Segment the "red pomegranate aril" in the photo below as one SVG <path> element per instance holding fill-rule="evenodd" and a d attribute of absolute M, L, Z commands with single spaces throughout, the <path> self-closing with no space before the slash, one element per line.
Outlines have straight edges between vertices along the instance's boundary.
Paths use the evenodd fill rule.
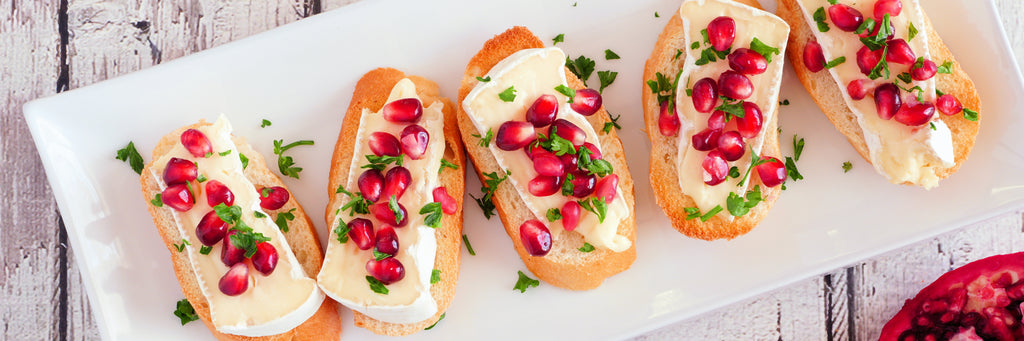
<path fill-rule="evenodd" d="M 811 40 L 805 46 L 803 53 L 803 61 L 808 70 L 812 72 L 817 72 L 823 70 L 826 63 L 822 48 L 818 42 Z"/>
<path fill-rule="evenodd" d="M 182 144 L 189 152 L 193 156 L 197 158 L 204 158 L 212 154 L 212 144 L 205 134 L 195 129 L 188 129 L 182 133 L 180 140 Z"/>
<path fill-rule="evenodd" d="M 375 239 L 375 233 L 373 224 L 370 220 L 363 218 L 355 218 L 347 223 L 347 227 L 350 229 L 347 235 L 352 242 L 361 250 L 367 250 L 372 247 Z"/>
<path fill-rule="evenodd" d="M 721 16 L 712 20 L 708 25 L 707 32 L 709 40 L 715 50 L 720 51 L 725 51 L 730 48 L 735 38 L 735 22 L 732 18 L 725 16 Z"/>
<path fill-rule="evenodd" d="M 744 155 L 746 146 L 739 132 L 733 131 L 729 131 L 721 134 L 717 143 L 717 150 L 722 154 L 726 161 L 735 161 L 740 159 Z"/>
<path fill-rule="evenodd" d="M 900 108 L 894 117 L 896 121 L 909 126 L 919 126 L 928 123 L 934 115 L 936 110 L 934 105 L 930 103 L 921 103 L 914 105 L 905 105 Z"/>
<path fill-rule="evenodd" d="M 539 128 L 550 125 L 556 118 L 558 110 L 558 102 L 556 96 L 549 94 L 544 94 L 537 98 L 531 106 L 526 112 L 525 119 L 535 127 Z"/>
<path fill-rule="evenodd" d="M 398 139 L 392 134 L 384 132 L 373 132 L 368 138 L 368 144 L 372 152 L 377 156 L 397 156 L 402 154 L 401 145 Z"/>
<path fill-rule="evenodd" d="M 163 179 L 166 185 L 170 185 L 179 184 L 194 180 L 198 177 L 198 170 L 194 162 L 180 158 L 172 157 L 168 162 L 163 173 Z"/>
<path fill-rule="evenodd" d="M 787 173 L 785 165 L 779 160 L 773 157 L 764 157 L 765 162 L 755 167 L 761 182 L 768 187 L 775 187 L 785 182 L 787 178 Z"/>
<path fill-rule="evenodd" d="M 288 190 L 280 186 L 273 186 L 275 187 L 264 188 L 260 190 L 260 205 L 263 209 L 270 210 L 276 210 L 281 208 L 289 201 L 290 197 Z"/>
<path fill-rule="evenodd" d="M 711 115 L 710 114 L 707 122 L 708 128 L 721 130 L 725 128 L 725 112 L 719 110 L 715 110 Z"/>
<path fill-rule="evenodd" d="M 245 259 L 245 250 L 241 248 L 236 247 L 230 237 L 238 232 L 235 230 L 229 230 L 223 239 L 221 255 L 221 259 L 224 264 L 229 267 L 241 262 Z"/>
<path fill-rule="evenodd" d="M 725 181 L 726 177 L 728 176 L 729 166 L 722 153 L 717 150 L 711 150 L 705 157 L 702 163 L 703 173 L 703 179 L 706 184 L 712 186 L 717 185 Z"/>
<path fill-rule="evenodd" d="M 578 159 L 577 155 L 569 154 L 568 153 L 558 157 L 563 165 L 563 169 L 565 173 L 569 173 L 578 170 Z"/>
<path fill-rule="evenodd" d="M 865 98 L 870 89 L 869 88 L 872 84 L 871 80 L 865 79 L 859 79 L 851 81 L 848 85 L 847 88 L 848 93 L 853 100 L 860 100 Z"/>
<path fill-rule="evenodd" d="M 525 147 L 523 149 L 524 152 L 528 158 L 533 159 L 536 152 L 541 151 L 544 149 L 539 145 L 540 141 L 538 140 L 534 140 L 529 144 Z"/>
<path fill-rule="evenodd" d="M 379 170 L 373 169 L 368 169 L 361 174 L 357 181 L 360 192 L 364 199 L 372 203 L 378 201 L 383 190 L 384 184 L 384 177 Z"/>
<path fill-rule="evenodd" d="M 564 166 L 561 159 L 553 153 L 545 151 L 535 152 L 533 160 L 533 168 L 539 175 L 556 177 L 564 174 Z M 568 156 L 572 154 L 564 154 Z"/>
<path fill-rule="evenodd" d="M 414 160 L 419 160 L 425 153 L 430 139 L 429 134 L 423 127 L 413 124 L 404 128 L 400 135 L 401 151 L 411 159 Z"/>
<path fill-rule="evenodd" d="M 718 87 L 716 81 L 711 78 L 707 77 L 699 80 L 693 85 L 691 99 L 696 111 L 703 113 L 711 112 L 715 107 L 718 101 Z"/>
<path fill-rule="evenodd" d="M 572 110 L 582 115 L 587 116 L 593 115 L 595 113 L 599 110 L 602 104 L 602 97 L 598 91 L 589 88 L 587 89 L 581 89 L 576 91 L 573 101 L 570 105 Z"/>
<path fill-rule="evenodd" d="M 616 196 L 619 177 L 615 174 L 609 174 L 598 181 L 597 185 L 595 187 L 594 195 L 599 198 L 603 199 L 607 203 L 612 203 Z"/>
<path fill-rule="evenodd" d="M 949 115 L 954 115 L 960 113 L 964 107 L 962 105 L 956 97 L 950 94 L 944 94 L 936 99 L 936 108 L 944 114 Z"/>
<path fill-rule="evenodd" d="M 937 72 L 937 65 L 932 60 L 924 59 L 920 64 L 916 63 L 911 69 L 910 73 L 913 79 L 918 81 L 922 81 L 927 80 L 935 76 Z"/>
<path fill-rule="evenodd" d="M 236 296 L 242 294 L 248 289 L 249 281 L 249 272 L 248 265 L 244 263 L 238 263 L 231 266 L 227 272 L 223 275 L 218 284 L 221 292 L 226 295 L 231 296 Z"/>
<path fill-rule="evenodd" d="M 722 73 L 719 78 L 718 83 L 720 95 L 721 94 L 732 99 L 741 100 L 749 98 L 753 92 L 753 85 L 751 81 L 748 77 L 734 71 L 729 70 Z"/>
<path fill-rule="evenodd" d="M 196 228 L 196 235 L 201 243 L 206 246 L 212 246 L 223 239 L 229 228 L 228 224 L 219 218 L 215 211 L 211 210 L 201 219 Z"/>
<path fill-rule="evenodd" d="M 865 75 L 869 75 L 874 67 L 881 61 L 883 50 L 881 49 L 873 51 L 865 45 L 857 51 L 857 64 L 861 72 Z"/>
<path fill-rule="evenodd" d="M 859 11 L 847 5 L 841 4 L 836 4 L 829 7 L 828 10 L 829 17 L 835 26 L 844 31 L 848 32 L 852 32 L 857 30 L 864 20 L 863 14 Z"/>
<path fill-rule="evenodd" d="M 417 123 L 423 114 L 423 109 L 421 101 L 415 98 L 406 98 L 404 99 L 399 99 L 385 105 L 382 111 L 383 117 L 387 120 L 392 122 L 407 123 Z"/>
<path fill-rule="evenodd" d="M 576 125 L 571 122 L 564 119 L 557 119 L 550 127 L 547 136 L 556 135 L 571 142 L 575 148 L 582 146 L 585 141 L 586 135 L 584 131 Z"/>
<path fill-rule="evenodd" d="M 212 207 L 222 203 L 228 206 L 232 206 L 234 201 L 234 196 L 232 191 L 225 185 L 219 181 L 215 180 L 209 180 L 205 185 L 205 190 L 208 204 Z"/>
<path fill-rule="evenodd" d="M 525 222 L 520 226 L 519 230 L 521 242 L 528 253 L 533 256 L 544 256 L 549 252 L 552 244 L 552 237 L 550 232 L 544 224 L 537 220 L 532 219 Z"/>
<path fill-rule="evenodd" d="M 184 212 L 190 210 L 194 205 L 194 197 L 186 184 L 175 184 L 177 185 L 172 185 L 163 190 L 161 194 L 161 201 L 166 205 L 178 211 Z"/>
<path fill-rule="evenodd" d="M 707 128 L 693 135 L 691 139 L 694 149 L 700 151 L 709 151 L 717 148 L 719 138 L 721 135 L 721 130 L 717 129 Z"/>
<path fill-rule="evenodd" d="M 897 114 L 902 104 L 900 89 L 895 84 L 887 83 L 879 86 L 875 89 L 874 98 L 878 115 L 883 119 L 887 120 L 890 119 Z"/>
<path fill-rule="evenodd" d="M 763 126 L 763 117 L 761 109 L 753 102 L 743 102 L 744 116 L 735 118 L 738 132 L 743 138 L 754 138 L 759 134 Z"/>
<path fill-rule="evenodd" d="M 401 199 L 412 180 L 410 171 L 406 168 L 401 166 L 390 168 L 385 176 L 383 189 L 381 193 L 381 198 L 387 201 L 393 196 L 397 199 Z"/>
<path fill-rule="evenodd" d="M 680 127 L 680 120 L 677 112 L 669 112 L 668 108 L 670 102 L 666 101 L 660 104 L 660 109 L 658 125 L 660 133 L 664 136 L 672 137 L 677 135 Z"/>
<path fill-rule="evenodd" d="M 582 212 L 582 207 L 575 201 L 570 200 L 565 203 L 561 209 L 562 221 L 563 228 L 567 231 L 573 231 L 578 225 L 580 216 Z"/>
<path fill-rule="evenodd" d="M 403 204 L 398 203 L 398 208 L 400 220 L 396 220 L 396 215 L 389 206 L 389 202 L 381 202 L 369 206 L 369 210 L 376 219 L 383 223 L 397 227 L 403 227 L 407 225 L 408 221 L 408 213 Z"/>
<path fill-rule="evenodd" d="M 270 242 L 260 242 L 256 247 L 256 252 L 253 254 L 252 261 L 253 268 L 264 275 L 269 276 L 276 268 L 279 257 L 276 249 Z"/>
<path fill-rule="evenodd" d="M 589 142 L 585 142 L 583 146 L 589 150 L 591 160 L 595 160 L 602 159 L 603 155 L 599 148 L 595 145 Z"/>
<path fill-rule="evenodd" d="M 444 186 L 435 188 L 432 192 L 433 201 L 441 204 L 443 214 L 456 214 L 458 207 L 457 208 L 458 202 L 450 195 L 448 193 Z"/>
<path fill-rule="evenodd" d="M 500 126 L 494 140 L 497 147 L 502 150 L 511 151 L 523 148 L 535 140 L 537 137 L 533 124 L 522 121 L 507 121 Z"/>
<path fill-rule="evenodd" d="M 383 284 L 387 285 L 403 279 L 405 275 L 404 267 L 400 261 L 392 257 L 388 257 L 380 260 L 371 259 L 367 262 L 365 267 L 368 273 Z"/>
<path fill-rule="evenodd" d="M 376 234 L 375 241 L 376 251 L 382 253 L 392 256 L 396 255 L 399 249 L 399 243 L 397 235 L 393 228 L 390 226 L 384 225 Z"/>
<path fill-rule="evenodd" d="M 915 63 L 917 57 L 906 41 L 902 39 L 888 40 L 888 49 L 886 55 L 886 60 L 893 63 L 908 65 Z"/>
<path fill-rule="evenodd" d="M 579 171 L 572 173 L 574 179 L 569 180 L 573 187 L 573 196 L 577 198 L 583 198 L 589 196 L 594 191 L 597 180 L 596 176 L 585 171 Z"/>
<path fill-rule="evenodd" d="M 890 18 L 894 18 L 900 14 L 902 9 L 902 4 L 901 0 L 880 0 L 875 3 L 873 10 L 873 15 L 875 19 L 879 22 L 883 20 L 885 14 L 889 14 Z"/>
<path fill-rule="evenodd" d="M 728 56 L 728 60 L 730 68 L 742 74 L 749 75 L 757 75 L 765 72 L 768 66 L 766 58 L 757 52 L 747 48 L 739 48 L 734 51 Z"/>
<path fill-rule="evenodd" d="M 559 192 L 561 189 L 563 181 L 561 177 L 539 175 L 528 182 L 528 191 L 533 195 L 539 197 L 544 197 L 552 195 Z"/>

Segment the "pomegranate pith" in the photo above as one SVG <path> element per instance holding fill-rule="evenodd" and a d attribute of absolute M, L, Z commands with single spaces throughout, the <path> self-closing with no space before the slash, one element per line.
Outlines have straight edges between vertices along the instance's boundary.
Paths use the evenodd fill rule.
<path fill-rule="evenodd" d="M 550 232 L 544 224 L 534 218 L 523 223 L 519 228 L 520 238 L 523 245 L 527 252 L 532 256 L 545 256 L 550 250 L 552 242 L 552 237 Z"/>

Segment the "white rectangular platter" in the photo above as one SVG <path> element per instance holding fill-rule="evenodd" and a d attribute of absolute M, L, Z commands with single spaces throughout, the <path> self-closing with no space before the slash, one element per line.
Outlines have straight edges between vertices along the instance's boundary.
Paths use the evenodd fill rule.
<path fill-rule="evenodd" d="M 135 172 L 113 157 L 116 150 L 133 140 L 147 160 L 159 137 L 180 126 L 225 113 L 257 150 L 272 157 L 272 139 L 314 139 L 317 145 L 290 150 L 302 171 L 300 180 L 284 178 L 319 227 L 322 241 L 328 236 L 321 216 L 327 201 L 326 177 L 333 145 L 357 78 L 374 67 L 389 66 L 438 81 L 444 95 L 454 99 L 466 63 L 487 39 L 513 25 L 525 25 L 546 41 L 563 32 L 566 40 L 558 45 L 573 57 L 584 54 L 597 61 L 597 69 L 620 72 L 603 101 L 611 112 L 622 115 L 620 131 L 636 186 L 639 254 L 632 268 L 606 281 L 599 289 L 573 293 L 544 284 L 523 294 L 512 290 L 519 270 L 526 270 L 496 218 L 487 221 L 467 196 L 465 229 L 477 256 L 464 253 L 457 293 L 445 319 L 437 327 L 408 339 L 600 339 L 629 337 L 1019 207 L 1024 201 L 1024 119 L 1024 88 L 993 5 L 987 0 L 922 0 L 937 30 L 974 80 L 983 99 L 981 131 L 972 155 L 962 169 L 933 191 L 889 184 L 872 170 L 826 120 L 788 68 L 781 97 L 793 103 L 780 109 L 784 154 L 790 155 L 792 134 L 805 138 L 807 145 L 799 165 L 807 180 L 791 183 L 766 220 L 749 234 L 731 241 L 706 242 L 686 238 L 673 230 L 652 197 L 648 175 L 649 143 L 644 133 L 640 101 L 643 65 L 661 29 L 680 4 L 679 0 L 602 1 L 582 0 L 461 1 L 368 0 L 156 67 L 26 104 L 26 116 L 60 208 L 104 340 L 196 340 L 212 338 L 202 323 L 181 326 L 171 311 L 182 296 L 167 255 L 144 204 Z M 343 311 L 344 338 L 370 338 L 369 332 L 352 326 L 350 311 Z M 469 174 L 467 193 L 478 194 L 479 181 Z M 623 59 L 606 61 L 603 50 L 614 49 Z M 843 174 L 843 161 L 853 162 L 853 171 Z M 273 121 L 271 127 L 259 128 L 263 118 Z"/>

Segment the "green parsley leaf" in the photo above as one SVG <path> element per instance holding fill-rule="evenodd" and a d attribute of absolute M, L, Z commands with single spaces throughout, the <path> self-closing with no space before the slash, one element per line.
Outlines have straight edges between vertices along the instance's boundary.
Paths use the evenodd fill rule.
<path fill-rule="evenodd" d="M 929 122 L 930 128 L 931 130 L 936 131 L 937 129 L 936 124 L 935 126 L 934 122 Z"/>
<path fill-rule="evenodd" d="M 213 209 L 216 213 L 219 218 L 226 223 L 231 224 L 236 224 L 241 217 L 241 208 L 237 206 L 228 206 L 224 203 L 220 203 L 213 207 Z"/>
<path fill-rule="evenodd" d="M 245 258 L 251 258 L 256 252 L 256 248 L 259 243 L 268 241 L 271 239 L 260 233 L 254 232 L 250 227 L 246 226 L 239 220 L 235 227 L 230 228 L 238 233 L 230 235 L 230 242 L 237 248 L 245 250 Z"/>
<path fill-rule="evenodd" d="M 130 166 L 133 171 L 140 175 L 144 167 L 144 161 L 142 157 L 136 149 L 133 142 L 130 141 L 127 146 L 117 151 L 115 158 L 118 160 L 127 162 Z"/>
<path fill-rule="evenodd" d="M 564 42 L 564 34 L 557 34 L 553 39 L 553 45 L 557 45 L 557 43 Z"/>
<path fill-rule="evenodd" d="M 432 202 L 425 205 L 420 209 L 419 214 L 424 215 L 424 224 L 430 227 L 435 229 L 440 227 L 443 214 L 442 208 L 440 203 L 436 202 Z"/>
<path fill-rule="evenodd" d="M 793 158 L 795 161 L 799 161 L 801 155 L 805 145 L 805 142 L 803 138 L 799 138 L 795 133 L 793 136 L 794 155 Z"/>
<path fill-rule="evenodd" d="M 620 59 L 620 56 L 616 54 L 616 53 L 609 49 L 606 49 L 605 52 L 605 56 L 606 60 L 613 60 Z"/>
<path fill-rule="evenodd" d="M 435 284 L 441 280 L 440 274 L 441 276 L 441 270 L 435 269 L 433 269 L 432 272 L 430 282 L 431 284 Z"/>
<path fill-rule="evenodd" d="M 425 328 L 424 330 L 430 330 L 436 326 L 439 322 L 445 318 L 446 314 L 446 313 L 447 312 L 443 313 L 435 323 Z M 574 2 L 573 7 L 576 7 L 576 3 L 575 4 Z"/>
<path fill-rule="evenodd" d="M 690 45 L 690 49 L 697 49 L 700 47 L 700 43 L 695 41 Z M 678 59 L 678 57 L 682 52 L 681 50 L 677 50 L 677 53 L 675 58 L 673 59 Z"/>
<path fill-rule="evenodd" d="M 699 208 L 695 207 L 687 207 L 683 210 L 687 213 L 686 220 L 690 220 L 695 219 L 700 217 L 701 215 Z"/>
<path fill-rule="evenodd" d="M 244 170 L 246 169 L 248 164 L 249 160 L 244 154 L 240 153 L 238 153 L 243 169 Z"/>
<path fill-rule="evenodd" d="M 481 137 L 481 135 L 477 134 L 470 135 L 475 137 L 480 138 L 478 145 L 482 147 L 489 147 L 490 142 L 493 138 L 493 130 L 489 128 L 485 135 Z"/>
<path fill-rule="evenodd" d="M 894 33 L 890 24 L 890 16 L 886 14 L 881 22 L 877 33 L 867 37 L 860 38 L 861 42 L 868 47 L 871 51 L 875 51 L 883 47 L 887 46 L 887 38 Z M 871 18 L 861 26 L 866 29 L 869 26 L 874 29 L 875 24 Z M 871 20 L 870 24 L 866 23 Z M 882 60 L 884 60 L 883 56 Z"/>
<path fill-rule="evenodd" d="M 375 169 L 379 171 L 383 171 L 389 165 L 393 163 L 398 166 L 403 166 L 404 162 L 404 154 L 396 156 L 390 156 L 386 155 L 378 156 L 370 154 L 364 156 L 370 164 L 363 165 L 361 168 Z"/>
<path fill-rule="evenodd" d="M 184 325 L 192 321 L 195 321 L 199 319 L 199 317 L 190 303 L 187 299 L 180 299 L 176 304 L 176 310 L 172 313 L 180 319 L 181 325 Z"/>
<path fill-rule="evenodd" d="M 654 14 L 655 18 L 659 18 L 660 16 L 658 12 L 656 10 Z"/>
<path fill-rule="evenodd" d="M 466 234 L 462 234 L 462 239 L 467 248 L 468 253 L 473 256 L 475 256 L 476 255 L 472 246 Z"/>
<path fill-rule="evenodd" d="M 536 287 L 541 283 L 537 280 L 529 277 L 521 271 L 518 271 L 518 279 L 513 289 L 514 290 L 518 290 L 522 293 L 525 293 L 526 290 L 531 287 Z"/>
<path fill-rule="evenodd" d="M 489 76 L 482 78 L 478 76 L 476 79 L 481 82 L 490 82 L 491 80 L 490 76 Z"/>
<path fill-rule="evenodd" d="M 206 176 L 203 174 L 199 174 L 198 178 L 197 176 L 197 181 L 200 183 L 202 183 L 208 180 Z"/>
<path fill-rule="evenodd" d="M 378 294 L 387 295 L 389 292 L 388 288 L 381 282 L 372 276 L 365 276 L 371 290 Z"/>
<path fill-rule="evenodd" d="M 942 74 L 952 74 L 952 61 L 947 61 L 937 67 L 937 73 Z"/>
<path fill-rule="evenodd" d="M 828 0 L 829 3 L 833 5 L 837 4 L 837 0 Z"/>
<path fill-rule="evenodd" d="M 826 16 L 824 7 L 819 7 L 813 14 L 813 19 L 817 24 L 818 30 L 821 32 L 829 32 L 830 28 L 826 22 Z"/>
<path fill-rule="evenodd" d="M 190 245 L 192 244 L 185 239 L 182 239 L 182 243 L 178 244 L 173 244 L 177 251 L 179 252 L 183 252 L 186 245 Z"/>
<path fill-rule="evenodd" d="M 574 60 L 570 60 L 567 56 L 566 63 L 566 67 L 581 80 L 583 81 L 585 86 L 587 85 L 587 81 L 593 72 L 596 65 L 596 62 L 582 55 L 581 55 Z"/>
<path fill-rule="evenodd" d="M 855 31 L 854 33 L 858 34 L 859 35 L 865 32 L 865 31 L 870 32 L 873 30 L 876 25 L 875 19 L 871 18 L 866 18 L 862 23 Z"/>
<path fill-rule="evenodd" d="M 780 49 L 773 47 L 762 42 L 758 38 L 754 37 L 750 45 L 750 49 L 753 50 L 764 57 L 768 63 L 772 63 L 772 55 L 776 55 L 780 54 Z"/>
<path fill-rule="evenodd" d="M 732 178 L 738 178 L 740 175 L 738 168 L 739 167 L 734 166 L 730 168 L 728 176 Z"/>
<path fill-rule="evenodd" d="M 495 207 L 492 200 L 495 190 L 499 184 L 507 179 L 507 175 L 500 178 L 495 171 L 490 173 L 485 173 L 481 190 L 483 194 L 481 198 L 477 198 L 472 196 L 482 210 L 487 219 L 494 215 L 494 211 Z M 510 174 L 510 172 L 506 170 L 506 174 Z"/>
<path fill-rule="evenodd" d="M 742 186 L 745 182 L 749 176 L 753 168 L 757 166 L 767 162 L 767 160 L 762 158 L 753 151 L 752 147 L 749 148 L 752 156 L 751 158 L 751 162 L 742 180 L 738 184 L 738 186 Z"/>
<path fill-rule="evenodd" d="M 966 108 L 963 108 L 963 116 L 966 120 L 971 121 L 978 121 L 978 112 L 969 108 L 964 107 Z"/>
<path fill-rule="evenodd" d="M 388 201 L 388 207 L 394 215 L 396 222 L 402 222 L 405 218 L 405 213 L 398 204 L 396 195 L 392 195 Z"/>
<path fill-rule="evenodd" d="M 778 103 L 783 106 L 787 106 L 790 105 L 790 101 L 787 99 L 785 99 L 782 101 Z"/>
<path fill-rule="evenodd" d="M 255 218 L 266 218 L 267 216 L 267 215 L 259 211 L 254 211 L 253 213 Z"/>
<path fill-rule="evenodd" d="M 613 169 L 611 163 L 603 159 L 597 159 L 599 160 L 594 160 L 586 165 L 580 164 L 580 168 L 587 170 L 591 174 L 598 175 L 596 176 L 602 177 L 607 175 L 613 173 Z"/>
<path fill-rule="evenodd" d="M 212 250 L 212 247 L 210 246 L 204 246 L 206 245 L 202 246 L 199 252 L 204 255 L 208 255 Z"/>
<path fill-rule="evenodd" d="M 847 161 L 842 164 L 842 168 L 844 171 L 844 173 L 848 173 L 852 168 L 852 163 L 848 161 Z"/>
<path fill-rule="evenodd" d="M 761 196 L 760 186 L 755 186 L 755 188 L 747 192 L 745 197 L 741 197 L 734 192 L 730 193 L 727 199 L 727 206 L 729 213 L 735 217 L 740 217 L 748 213 L 750 209 L 757 206 L 763 199 Z"/>
<path fill-rule="evenodd" d="M 282 232 L 288 233 L 289 231 L 288 221 L 291 221 L 295 219 L 294 213 L 293 212 L 297 209 L 293 208 L 286 212 L 282 212 L 278 213 L 274 223 L 279 227 Z"/>
<path fill-rule="evenodd" d="M 346 224 L 343 220 L 339 219 L 337 227 L 332 231 L 336 236 L 339 243 L 345 244 L 349 239 L 348 233 L 352 228 Z"/>
<path fill-rule="evenodd" d="M 218 155 L 222 156 L 226 156 L 232 153 L 232 150 L 226 150 L 226 151 L 218 153 Z"/>
<path fill-rule="evenodd" d="M 514 88 L 514 86 L 511 86 L 506 89 L 500 93 L 499 92 L 498 96 L 502 101 L 506 102 L 510 102 L 514 101 L 517 92 Z"/>
<path fill-rule="evenodd" d="M 607 204 L 602 198 L 593 197 L 578 201 L 578 204 L 584 209 L 597 215 L 600 223 L 603 223 L 607 213 Z"/>
<path fill-rule="evenodd" d="M 260 127 L 263 128 L 267 127 L 272 125 L 271 121 L 270 121 L 266 119 L 262 119 L 262 121 Z"/>
<path fill-rule="evenodd" d="M 260 194 L 262 199 L 263 198 L 267 198 L 273 191 L 273 189 L 269 187 L 264 187 L 266 188 L 261 189 Z"/>
<path fill-rule="evenodd" d="M 827 69 L 830 69 L 834 67 L 844 63 L 846 61 L 846 57 L 845 56 L 841 56 L 839 57 L 826 63 L 824 67 Z"/>
<path fill-rule="evenodd" d="M 558 92 L 562 94 L 568 98 L 567 102 L 572 104 L 574 99 L 576 90 L 572 88 L 562 84 L 559 85 L 554 88 Z"/>
<path fill-rule="evenodd" d="M 912 22 L 910 22 L 908 30 L 909 30 L 907 42 L 908 40 L 908 42 L 914 39 L 919 32 Z"/>
<path fill-rule="evenodd" d="M 566 176 L 565 180 L 563 181 L 561 193 L 566 196 L 574 195 L 573 194 L 574 190 L 574 186 L 572 182 L 575 178 L 573 174 L 569 173 Z"/>
<path fill-rule="evenodd" d="M 581 252 L 587 253 L 591 252 L 595 250 L 595 248 L 594 246 L 590 244 L 585 242 L 583 246 L 577 249 Z"/>
<path fill-rule="evenodd" d="M 745 113 L 744 107 L 743 105 L 744 101 L 740 100 L 736 101 L 724 96 L 719 96 L 722 100 L 722 104 L 715 108 L 715 110 L 719 110 L 725 113 L 725 120 L 726 122 L 730 121 L 733 117 L 743 118 Z"/>
<path fill-rule="evenodd" d="M 675 89 L 674 82 L 667 76 L 657 71 L 656 76 L 656 80 L 647 80 L 647 84 L 653 94 L 657 95 L 657 102 L 662 103 L 668 101 L 675 96 Z M 675 101 L 670 101 L 670 104 Z"/>
<path fill-rule="evenodd" d="M 163 205 L 161 197 L 161 193 L 156 193 L 154 197 L 150 202 L 153 206 L 158 207 L 162 207 Z"/>
<path fill-rule="evenodd" d="M 872 80 L 880 78 L 887 79 L 890 77 L 890 71 L 886 59 L 888 47 L 886 46 L 883 51 L 881 59 L 871 71 L 868 76 Z M 884 70 L 884 76 L 881 74 Z"/>
<path fill-rule="evenodd" d="M 557 208 L 549 208 L 546 213 L 546 217 L 549 222 L 554 222 L 558 220 L 562 219 L 562 216 L 559 209 Z"/>
<path fill-rule="evenodd" d="M 702 222 L 706 222 L 719 213 L 724 209 L 719 205 L 716 205 L 716 206 L 700 217 L 700 218 Z"/>
<path fill-rule="evenodd" d="M 450 168 L 454 170 L 458 170 L 459 166 L 450 162 L 445 159 L 441 158 L 441 164 L 438 170 L 438 174 L 441 174 L 444 169 L 446 168 Z"/>
<path fill-rule="evenodd" d="M 900 80 L 909 85 L 912 81 L 912 77 L 909 72 L 905 72 L 898 74 L 896 77 Z"/>
<path fill-rule="evenodd" d="M 614 82 L 616 78 L 618 73 L 613 71 L 598 71 L 598 75 L 600 83 L 599 92 L 603 94 L 603 89 L 610 85 Z"/>
<path fill-rule="evenodd" d="M 606 134 L 610 133 L 612 129 L 620 130 L 622 128 L 617 119 L 621 118 L 621 115 L 612 116 L 609 112 L 608 114 L 610 120 L 609 122 L 605 122 L 602 131 L 605 135 Z"/>
<path fill-rule="evenodd" d="M 274 148 L 274 154 L 278 155 L 278 163 L 280 174 L 299 179 L 298 173 L 302 171 L 302 167 L 294 167 L 294 161 L 292 157 L 283 155 L 285 151 L 297 146 L 306 145 L 313 145 L 315 141 L 309 140 L 300 140 L 283 146 L 283 140 L 273 140 Z"/>
<path fill-rule="evenodd" d="M 385 253 L 383 253 L 378 251 L 375 247 L 372 252 L 376 261 L 379 261 L 389 257 L 393 256 Z"/>
<path fill-rule="evenodd" d="M 788 175 L 788 177 L 794 181 L 802 180 L 803 178 L 802 174 L 798 170 L 794 160 L 792 157 L 786 157 L 785 165 Z"/>

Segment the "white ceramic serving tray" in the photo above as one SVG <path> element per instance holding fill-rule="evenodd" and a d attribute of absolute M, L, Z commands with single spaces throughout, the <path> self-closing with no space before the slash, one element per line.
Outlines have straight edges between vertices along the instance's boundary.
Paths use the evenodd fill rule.
<path fill-rule="evenodd" d="M 30 103 L 24 111 L 64 219 L 101 333 L 106 340 L 196 340 L 212 338 L 201 322 L 182 326 L 172 312 L 182 296 L 167 254 L 145 208 L 135 172 L 114 157 L 115 151 L 133 140 L 148 161 L 157 139 L 175 128 L 225 113 L 244 137 L 273 162 L 272 139 L 314 139 L 317 145 L 288 151 L 303 169 L 300 180 L 284 178 L 327 240 L 325 223 L 321 220 L 327 200 L 326 178 L 332 149 L 357 78 L 374 67 L 389 66 L 438 81 L 444 95 L 454 99 L 466 64 L 487 39 L 513 25 L 525 25 L 546 41 L 563 32 L 566 42 L 558 44 L 574 57 L 582 53 L 597 61 L 597 69 L 620 72 L 603 101 L 611 112 L 622 115 L 620 132 L 634 179 L 638 222 L 637 258 L 631 269 L 607 280 L 599 289 L 577 293 L 543 284 L 524 293 L 512 290 L 519 270 L 526 270 L 496 218 L 487 221 L 468 196 L 464 229 L 477 254 L 464 253 L 456 297 L 439 326 L 408 339 L 602 339 L 630 337 L 1019 207 L 1024 203 L 1024 119 L 1024 88 L 993 5 L 987 0 L 922 0 L 938 31 L 976 83 L 984 103 L 981 132 L 973 152 L 961 170 L 932 191 L 889 184 L 862 160 L 819 111 L 788 67 L 781 96 L 793 103 L 780 109 L 784 154 L 790 154 L 793 133 L 807 140 L 799 166 L 807 180 L 791 183 L 766 220 L 749 234 L 731 241 L 706 242 L 687 238 L 675 231 L 654 201 L 648 179 L 649 142 L 644 134 L 640 100 L 643 65 L 662 27 L 680 4 L 679 0 L 606 1 L 582 0 L 459 1 L 367 0 L 139 72 Z M 350 311 L 343 311 L 345 339 L 370 337 L 368 332 L 352 325 Z M 467 193 L 480 194 L 476 175 L 468 175 Z M 623 59 L 606 61 L 603 50 L 612 49 Z M 853 162 L 853 171 L 843 174 L 842 162 Z M 260 129 L 264 117 L 274 125 Z"/>

